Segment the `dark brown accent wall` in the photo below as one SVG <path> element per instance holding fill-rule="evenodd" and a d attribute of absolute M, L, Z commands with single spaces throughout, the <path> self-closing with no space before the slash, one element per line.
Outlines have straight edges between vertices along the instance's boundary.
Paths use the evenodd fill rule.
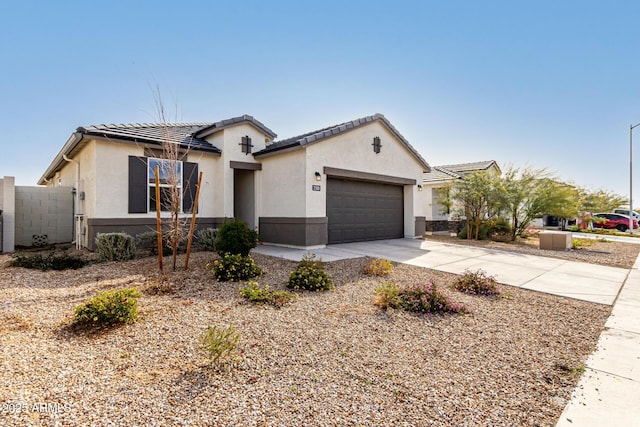
<path fill-rule="evenodd" d="M 260 163 L 240 162 L 236 161 L 230 161 L 230 168 L 234 169 L 249 170 L 262 170 L 262 164 Z"/>
<path fill-rule="evenodd" d="M 89 218 L 87 221 L 87 231 L 89 239 L 88 244 L 90 250 L 95 250 L 95 238 L 98 233 L 123 232 L 135 237 L 138 234 L 156 230 L 156 218 L 111 218 L 107 219 Z M 196 225 L 197 229 L 212 228 L 219 228 L 223 223 L 226 218 L 219 218 L 211 217 L 203 218 L 196 218 Z"/>
<path fill-rule="evenodd" d="M 445 220 L 431 220 L 425 222 L 425 230 L 429 232 L 444 232 L 449 231 L 449 221 Z"/>
<path fill-rule="evenodd" d="M 462 229 L 464 225 L 463 221 L 458 221 L 450 220 L 452 221 L 442 220 L 431 220 L 429 221 L 425 221 L 425 230 L 428 232 L 440 232 L 459 233 Z"/>
<path fill-rule="evenodd" d="M 426 229 L 426 218 L 422 216 L 416 216 L 415 219 L 415 236 L 419 236 L 420 237 L 424 236 Z"/>
<path fill-rule="evenodd" d="M 334 168 L 325 166 L 323 170 L 326 175 L 331 177 L 376 182 L 401 185 L 415 185 L 417 180 L 378 174 Z"/>
<path fill-rule="evenodd" d="M 260 238 L 261 242 L 304 247 L 322 245 L 326 245 L 328 240 L 327 227 L 328 221 L 327 217 L 314 217 L 310 218 L 290 217 L 260 217 L 259 222 Z"/>

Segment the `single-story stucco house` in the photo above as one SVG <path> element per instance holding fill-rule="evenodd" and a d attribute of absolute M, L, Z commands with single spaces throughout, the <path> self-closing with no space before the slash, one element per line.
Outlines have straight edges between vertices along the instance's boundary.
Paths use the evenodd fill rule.
<path fill-rule="evenodd" d="M 493 174 L 500 175 L 501 171 L 496 161 L 490 160 L 488 161 L 438 166 L 433 166 L 430 171 L 424 174 L 422 183 L 424 196 L 423 201 L 425 204 L 424 210 L 426 218 L 425 223 L 425 230 L 427 234 L 440 233 L 458 233 L 461 222 L 455 219 L 452 211 L 443 206 L 442 201 L 446 196 L 445 192 L 449 186 L 469 173 L 486 171 Z"/>
<path fill-rule="evenodd" d="M 181 150 L 179 166 L 182 210 L 186 218 L 192 210 L 198 174 L 203 171 L 197 214 L 198 227 L 219 227 L 226 218 L 239 218 L 258 230 L 263 242 L 303 248 L 317 248 L 331 243 L 422 236 L 426 228 L 422 187 L 423 173 L 432 170 L 426 161 L 382 114 L 376 114 L 286 139 L 276 140 L 276 134 L 250 115 L 209 123 L 103 125 L 80 127 L 72 134 L 39 180 L 41 186 L 73 186 L 76 190 L 74 205 L 76 239 L 82 246 L 93 248 L 96 234 L 102 232 L 125 232 L 133 235 L 155 229 L 155 194 L 154 165 L 164 165 L 162 141 L 178 144 Z"/>

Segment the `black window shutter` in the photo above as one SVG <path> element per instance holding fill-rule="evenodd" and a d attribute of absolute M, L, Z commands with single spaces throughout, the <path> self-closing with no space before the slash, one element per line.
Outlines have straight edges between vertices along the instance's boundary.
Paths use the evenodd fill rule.
<path fill-rule="evenodd" d="M 129 187 L 128 200 L 128 213 L 146 213 L 148 204 L 147 187 L 148 189 L 147 178 L 147 159 L 144 157 L 129 156 L 129 170 L 128 183 Z"/>
<path fill-rule="evenodd" d="M 183 187 L 183 212 L 188 213 L 192 213 L 196 194 L 196 190 L 198 179 L 198 164 L 190 162 L 183 162 L 183 179 L 182 183 Z"/>

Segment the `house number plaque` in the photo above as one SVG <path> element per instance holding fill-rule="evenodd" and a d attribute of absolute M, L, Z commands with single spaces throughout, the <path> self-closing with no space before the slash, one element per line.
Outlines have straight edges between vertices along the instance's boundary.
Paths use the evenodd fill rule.
<path fill-rule="evenodd" d="M 312 191 L 321 191 L 321 186 L 319 185 L 312 185 Z"/>

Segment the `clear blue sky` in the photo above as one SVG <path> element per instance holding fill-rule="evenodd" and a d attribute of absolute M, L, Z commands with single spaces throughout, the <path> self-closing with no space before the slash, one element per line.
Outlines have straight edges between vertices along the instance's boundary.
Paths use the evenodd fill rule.
<path fill-rule="evenodd" d="M 547 1 L 525 2 L 503 1 L 319 1 L 187 1 L 29 2 L 4 2 L 0 7 L 0 126 L 1 132 L 0 175 L 15 176 L 19 185 L 33 185 L 77 126 L 105 123 L 155 122 L 153 87 L 158 85 L 172 116 L 181 121 L 215 121 L 244 114 L 253 115 L 283 138 L 378 112 L 383 113 L 432 165 L 495 159 L 502 165 L 546 167 L 562 178 L 590 188 L 604 188 L 628 196 L 629 180 L 629 125 L 640 122 L 640 8 L 635 1 Z M 637 140 L 637 168 L 634 199 L 640 202 L 640 127 L 633 133 Z"/>

